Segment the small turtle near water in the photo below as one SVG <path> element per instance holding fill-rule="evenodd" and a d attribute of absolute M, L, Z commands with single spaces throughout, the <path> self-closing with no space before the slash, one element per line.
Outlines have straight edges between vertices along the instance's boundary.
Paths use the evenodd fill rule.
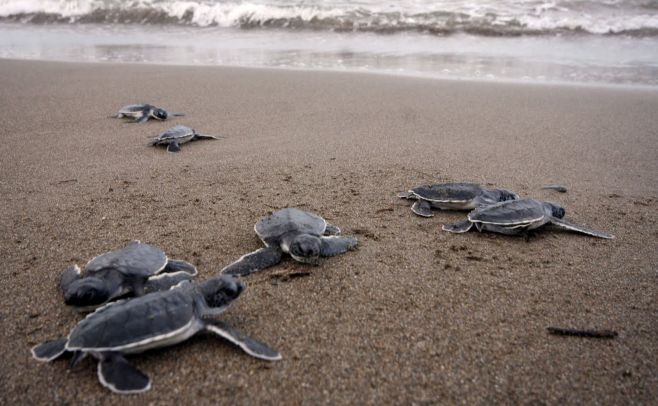
<path fill-rule="evenodd" d="M 114 302 L 102 307 L 79 322 L 66 337 L 46 342 L 32 348 L 31 352 L 35 359 L 46 362 L 54 360 L 67 353 L 72 354 L 71 367 L 75 366 L 88 354 L 98 359 L 97 373 L 100 383 L 116 393 L 127 394 L 148 391 L 151 386 L 150 378 L 127 361 L 124 355 L 173 345 L 184 341 L 200 331 L 208 331 L 216 334 L 239 346 L 246 353 L 254 357 L 270 361 L 280 360 L 281 355 L 264 344 L 242 334 L 220 321 L 209 318 L 223 312 L 244 291 L 244 285 L 235 281 L 230 276 L 220 276 L 196 285 L 186 280 L 166 291 L 155 292 L 135 299 Z"/>
<path fill-rule="evenodd" d="M 174 116 L 185 116 L 181 113 L 171 113 L 162 108 L 157 107 L 149 104 L 135 104 L 131 105 L 128 105 L 121 108 L 115 118 L 130 118 L 134 119 L 134 122 L 143 123 L 147 121 L 151 118 L 162 121 Z"/>
<path fill-rule="evenodd" d="M 596 237 L 610 239 L 615 238 L 612 235 L 602 232 L 589 229 L 569 223 L 563 220 L 566 210 L 557 204 L 529 199 L 508 201 L 489 206 L 478 208 L 469 213 L 467 219 L 462 221 L 442 226 L 443 230 L 455 233 L 463 233 L 468 231 L 474 226 L 479 231 L 488 231 L 510 235 L 514 235 L 536 229 L 548 224 L 552 224 L 558 227 Z"/>
<path fill-rule="evenodd" d="M 340 228 L 329 224 L 320 216 L 294 208 L 286 208 L 277 211 L 266 217 L 260 219 L 255 225 L 255 232 L 267 247 L 245 255 L 223 269 L 222 273 L 233 275 L 246 275 L 276 265 L 281 261 L 283 253 L 290 254 L 294 260 L 304 263 L 318 264 L 319 257 L 329 257 L 344 253 L 356 247 L 357 243 L 356 238 L 339 236 Z"/>
<path fill-rule="evenodd" d="M 167 145 L 167 152 L 180 152 L 180 145 L 192 141 L 202 139 L 218 139 L 217 136 L 197 134 L 194 129 L 180 125 L 171 128 L 162 133 L 151 141 L 150 145 L 154 146 L 159 145 Z"/>
<path fill-rule="evenodd" d="M 414 213 L 423 217 L 433 217 L 431 208 L 446 210 L 471 210 L 475 208 L 493 204 L 498 202 L 519 199 L 518 195 L 510 191 L 503 189 L 484 189 L 480 185 L 472 183 L 445 183 L 447 184 L 424 185 L 416 187 L 406 192 L 399 193 L 397 197 L 413 200 L 415 201 L 411 208 Z"/>
<path fill-rule="evenodd" d="M 70 266 L 63 274 L 60 285 L 64 295 L 65 303 L 82 311 L 91 310 L 113 299 L 128 294 L 135 296 L 142 296 L 145 292 L 168 289 L 184 280 L 189 280 L 197 274 L 197 269 L 191 264 L 184 261 L 168 259 L 164 252 L 158 248 L 136 240 L 129 243 L 125 248 L 105 253 L 95 257 L 86 264 L 82 271 L 77 265 Z"/>

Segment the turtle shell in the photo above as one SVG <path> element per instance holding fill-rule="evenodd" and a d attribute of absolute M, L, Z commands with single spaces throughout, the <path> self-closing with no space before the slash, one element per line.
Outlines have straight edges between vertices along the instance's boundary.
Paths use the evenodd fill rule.
<path fill-rule="evenodd" d="M 541 221 L 547 215 L 543 202 L 531 199 L 523 199 L 521 200 L 514 200 L 506 201 L 476 209 L 468 214 L 468 219 L 472 222 L 477 222 L 490 224 L 503 225 L 529 224 Z"/>
<path fill-rule="evenodd" d="M 138 347 L 142 349 L 155 347 L 189 328 L 196 319 L 194 303 L 195 299 L 194 288 L 188 283 L 166 291 L 154 293 L 130 300 L 119 301 L 100 308 L 78 323 L 70 333 L 67 345 L 67 350 L 104 351 L 120 351 L 127 352 Z"/>
<path fill-rule="evenodd" d="M 286 208 L 277 211 L 268 216 L 261 219 L 255 224 L 255 231 L 260 238 L 264 241 L 269 241 L 276 240 L 286 233 L 295 232 L 320 236 L 325 232 L 326 226 L 326 222 L 322 217 L 296 208 Z"/>
<path fill-rule="evenodd" d="M 132 104 L 134 105 L 129 105 L 122 107 L 118 112 L 124 114 L 129 113 L 135 113 L 143 111 L 146 108 L 150 108 L 151 106 L 147 104 Z"/>
<path fill-rule="evenodd" d="M 470 183 L 448 183 L 446 184 L 424 185 L 412 189 L 411 191 L 422 199 L 427 201 L 448 203 L 467 202 L 472 200 L 479 196 L 483 189 L 478 184 Z"/>
<path fill-rule="evenodd" d="M 158 248 L 138 241 L 133 241 L 126 247 L 122 249 L 109 252 L 98 256 L 89 261 L 85 267 L 85 272 L 89 273 L 93 273 L 108 269 L 113 269 L 118 271 L 125 275 L 132 276 L 143 276 L 147 277 L 158 273 L 164 268 L 168 260 L 164 252 Z"/>
<path fill-rule="evenodd" d="M 188 126 L 178 125 L 171 128 L 160 134 L 157 138 L 160 141 L 172 140 L 176 140 L 188 137 L 192 137 L 194 134 L 194 130 Z"/>

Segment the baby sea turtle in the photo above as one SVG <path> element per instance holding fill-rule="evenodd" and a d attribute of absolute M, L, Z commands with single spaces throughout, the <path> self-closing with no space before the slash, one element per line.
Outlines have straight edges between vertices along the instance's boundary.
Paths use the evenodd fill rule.
<path fill-rule="evenodd" d="M 98 359 L 98 377 L 101 384 L 115 392 L 123 394 L 144 392 L 150 389 L 150 378 L 127 361 L 124 355 L 143 352 L 150 349 L 170 346 L 186 340 L 198 332 L 205 330 L 216 334 L 237 345 L 248 354 L 254 357 L 270 361 L 279 360 L 281 355 L 264 344 L 242 334 L 221 322 L 207 318 L 221 313 L 244 291 L 244 285 L 227 276 L 220 276 L 197 285 L 186 281 L 166 291 L 155 292 L 135 299 L 114 302 L 100 308 L 78 323 L 67 337 L 49 341 L 33 347 L 31 351 L 34 358 L 43 362 L 51 361 L 67 353 L 72 353 L 71 367 L 75 365 L 89 353 Z"/>
<path fill-rule="evenodd" d="M 442 226 L 443 230 L 455 233 L 468 232 L 474 225 L 479 232 L 485 230 L 510 235 L 517 234 L 538 228 L 547 224 L 552 224 L 561 228 L 600 238 L 611 239 L 615 237 L 606 233 L 589 229 L 569 223 L 561 219 L 565 216 L 565 209 L 556 204 L 529 199 L 507 201 L 476 209 L 469 213 L 467 219 L 462 221 Z"/>
<path fill-rule="evenodd" d="M 447 210 L 471 210 L 475 208 L 504 201 L 519 199 L 518 195 L 510 191 L 503 189 L 484 189 L 480 185 L 472 183 L 445 183 L 447 184 L 424 185 L 416 187 L 406 192 L 399 193 L 398 197 L 412 200 L 416 200 L 410 209 L 416 214 L 423 217 L 432 217 L 431 208 Z"/>
<path fill-rule="evenodd" d="M 90 310 L 120 296 L 131 294 L 135 296 L 141 296 L 146 292 L 167 289 L 184 280 L 189 280 L 197 274 L 197 269 L 191 264 L 184 261 L 168 259 L 164 252 L 158 248 L 136 240 L 131 242 L 124 248 L 99 255 L 88 262 L 82 271 L 77 265 L 70 266 L 64 273 L 60 283 L 66 305 L 74 306 L 82 311 Z"/>
<path fill-rule="evenodd" d="M 281 261 L 283 253 L 289 253 L 294 260 L 304 263 L 318 264 L 319 257 L 329 257 L 344 253 L 356 247 L 357 243 L 356 238 L 339 236 L 340 228 L 329 224 L 320 216 L 294 208 L 286 208 L 277 211 L 259 220 L 255 225 L 254 230 L 266 247 L 245 255 L 223 269 L 222 273 L 233 275 L 244 275 L 276 265 Z"/>
<path fill-rule="evenodd" d="M 188 142 L 200 139 L 218 139 L 217 136 L 197 134 L 195 130 L 186 126 L 178 125 L 167 130 L 155 138 L 153 140 L 150 145 L 154 146 L 159 145 L 167 145 L 167 152 L 180 152 L 180 145 Z"/>
<path fill-rule="evenodd" d="M 181 113 L 170 113 L 164 109 L 148 104 L 135 104 L 131 105 L 128 105 L 121 108 L 115 118 L 132 118 L 136 122 L 141 123 L 146 122 L 150 118 L 163 121 L 174 116 L 185 116 Z"/>

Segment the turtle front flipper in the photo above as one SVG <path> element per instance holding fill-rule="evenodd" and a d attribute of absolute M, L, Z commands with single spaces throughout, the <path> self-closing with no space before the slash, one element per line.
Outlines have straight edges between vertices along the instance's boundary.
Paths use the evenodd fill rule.
<path fill-rule="evenodd" d="M 98 364 L 98 377 L 101 384 L 116 393 L 123 394 L 129 394 L 145 392 L 150 389 L 151 385 L 150 378 L 140 370 L 130 364 L 121 353 L 115 352 L 106 352 L 101 354 L 101 359 Z"/>
<path fill-rule="evenodd" d="M 424 217 L 433 217 L 432 211 L 431 208 L 432 208 L 431 203 L 425 200 L 419 199 L 412 205 L 411 209 L 416 215 Z"/>
<path fill-rule="evenodd" d="M 473 224 L 472 222 L 467 219 L 465 220 L 449 224 L 442 225 L 442 229 L 449 232 L 456 233 L 463 233 L 467 232 L 472 228 Z"/>
<path fill-rule="evenodd" d="M 178 142 L 173 141 L 169 143 L 167 147 L 167 152 L 175 153 L 180 151 L 180 146 Z"/>
<path fill-rule="evenodd" d="M 193 276 L 196 276 L 198 272 L 197 268 L 192 264 L 186 261 L 169 259 L 165 267 L 161 272 L 164 273 L 173 273 L 182 272 L 187 273 Z"/>
<path fill-rule="evenodd" d="M 144 114 L 138 118 L 137 118 L 133 121 L 128 123 L 144 123 L 148 121 L 149 117 L 149 115 L 148 114 Z"/>
<path fill-rule="evenodd" d="M 58 358 L 67 352 L 66 347 L 68 341 L 67 337 L 45 342 L 36 346 L 31 349 L 32 356 L 37 360 L 44 362 L 48 362 L 54 360 Z"/>
<path fill-rule="evenodd" d="M 238 275 L 245 276 L 251 273 L 276 265 L 281 261 L 282 255 L 282 251 L 277 247 L 268 246 L 248 254 L 244 255 L 238 260 L 222 269 L 221 274 Z"/>
<path fill-rule="evenodd" d="M 146 294 L 154 292 L 159 291 L 167 290 L 177 285 L 181 282 L 187 280 L 192 280 L 195 275 L 184 271 L 172 273 L 163 273 L 156 276 L 151 276 L 148 280 L 144 285 L 144 293 Z"/>
<path fill-rule="evenodd" d="M 337 255 L 342 254 L 356 247 L 358 243 L 357 239 L 352 237 L 326 236 L 328 237 L 321 237 L 320 256 L 325 257 L 329 257 Z"/>
<path fill-rule="evenodd" d="M 195 140 L 204 139 L 213 139 L 218 140 L 216 139 L 225 138 L 222 136 L 216 136 L 212 135 L 202 134 L 195 133 L 194 138 Z"/>
<path fill-rule="evenodd" d="M 326 236 L 336 236 L 341 234 L 341 231 L 339 227 L 326 223 L 326 227 L 323 235 Z"/>
<path fill-rule="evenodd" d="M 590 229 L 572 224 L 560 219 L 552 218 L 551 223 L 560 228 L 585 234 L 591 236 L 607 239 L 612 239 L 616 238 L 613 235 L 603 232 Z"/>
<path fill-rule="evenodd" d="M 220 321 L 214 320 L 208 320 L 205 325 L 205 329 L 222 337 L 240 347 L 247 354 L 257 358 L 269 361 L 274 361 L 279 360 L 282 358 L 280 353 L 263 343 L 243 334 Z"/>
<path fill-rule="evenodd" d="M 63 293 L 66 294 L 69 288 L 73 283 L 81 278 L 81 270 L 78 265 L 73 265 L 65 270 L 65 271 L 62 275 L 60 282 L 60 287 Z"/>

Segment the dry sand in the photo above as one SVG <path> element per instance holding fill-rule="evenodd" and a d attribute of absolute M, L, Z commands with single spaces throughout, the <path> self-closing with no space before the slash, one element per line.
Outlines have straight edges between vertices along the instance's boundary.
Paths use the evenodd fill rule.
<path fill-rule="evenodd" d="M 515 403 L 552 404 L 600 403 L 604 404 L 653 403 L 658 396 L 658 226 L 658 92 L 651 90 L 449 82 L 371 75 L 216 68 L 77 64 L 2 60 L 0 64 L 0 182 L 1 330 L 0 404 L 138 404 L 194 401 L 199 404 Z M 240 255 L 260 247 L 252 224 L 271 210 L 292 205 L 317 212 L 361 241 L 358 250 L 307 268 L 287 260 L 277 267 L 249 277 L 247 291 L 223 316 L 224 321 L 280 350 L 284 359 L 276 364 L 254 360 L 215 336 L 198 336 L 179 346 L 134 357 L 133 362 L 153 378 L 153 390 L 143 395 L 122 398 L 99 385 L 91 359 L 69 372 L 66 362 L 43 364 L 30 359 L 30 346 L 67 333 L 80 317 L 64 306 L 56 285 L 64 268 L 137 238 L 161 246 L 171 257 L 186 259 L 200 267 L 200 279 L 207 279 Z M 465 180 L 510 188 L 523 195 L 562 202 L 571 221 L 615 234 L 616 240 L 601 240 L 558 231 L 546 231 L 529 240 L 488 234 L 453 235 L 440 231 L 441 224 L 462 218 L 463 213 L 443 212 L 430 219 L 416 217 L 395 193 L 421 183 Z M 148 137 L 176 124 L 187 124 L 202 132 L 227 136 L 224 140 L 188 143 L 177 156 L 146 145 Z M 137 125 L 106 117 L 126 103 L 149 102 L 187 113 L 186 118 Z M 547 326 L 614 329 L 620 333 L 614 341 L 548 336 Z M 553 182 L 569 187 L 566 195 L 539 188 Z M 309 269 L 309 276 L 286 278 L 279 274 Z"/>

